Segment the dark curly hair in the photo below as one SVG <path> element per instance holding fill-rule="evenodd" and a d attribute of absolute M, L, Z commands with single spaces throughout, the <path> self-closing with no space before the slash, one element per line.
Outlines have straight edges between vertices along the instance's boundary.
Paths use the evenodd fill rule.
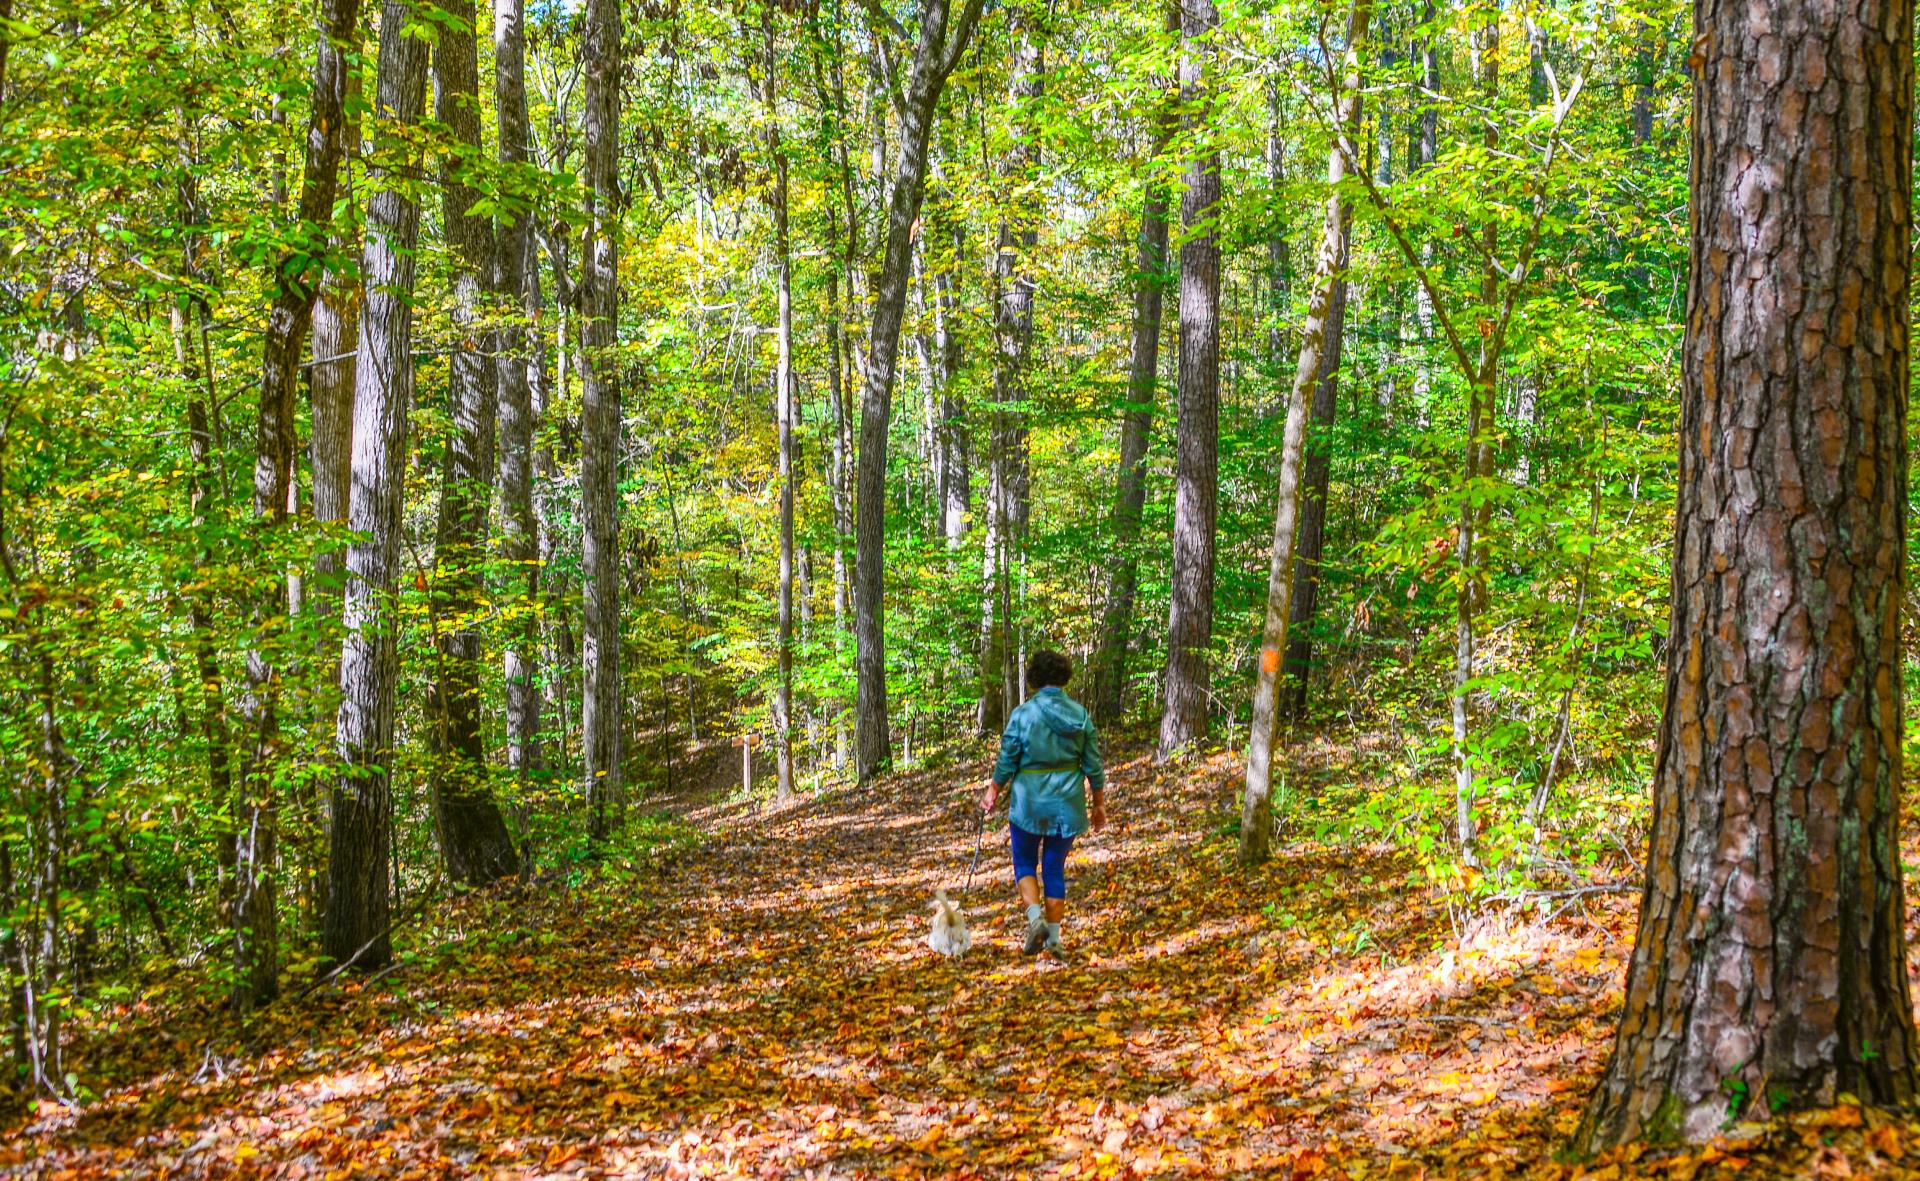
<path fill-rule="evenodd" d="M 1041 649 L 1034 652 L 1029 659 L 1026 669 L 1026 682 L 1030 692 L 1052 686 L 1064 687 L 1072 677 L 1073 665 L 1067 656 L 1049 649 Z"/>

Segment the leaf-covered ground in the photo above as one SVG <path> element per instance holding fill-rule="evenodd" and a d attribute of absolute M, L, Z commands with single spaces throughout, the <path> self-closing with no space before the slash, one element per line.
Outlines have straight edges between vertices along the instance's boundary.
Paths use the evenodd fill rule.
<path fill-rule="evenodd" d="M 992 829 L 966 904 L 976 948 L 959 963 L 939 959 L 924 944 L 931 889 L 963 886 L 973 844 L 967 785 L 956 772 L 900 777 L 874 793 L 842 792 L 773 809 L 685 800 L 679 809 L 709 840 L 637 886 L 546 889 L 466 906 L 473 928 L 451 952 L 363 985 L 323 990 L 239 1029 L 214 1017 L 130 1013 L 108 1059 L 129 1080 L 78 1112 L 50 1108 L 7 1131 L 0 1169 L 30 1177 L 1116 1177 L 1699 1177 L 1920 1175 L 1920 1128 L 1854 1107 L 1808 1116 L 1688 1153 L 1629 1154 L 1576 1164 L 1555 1159 L 1605 1053 L 1629 940 L 1633 900 L 1608 893 L 1571 898 L 1549 922 L 1482 918 L 1464 930 L 1383 851 L 1289 847 L 1267 871 L 1243 876 L 1219 822 L 1237 767 L 1221 759 L 1164 773 L 1138 759 L 1115 768 L 1114 826 L 1076 851 L 1067 960 L 1023 958 L 998 832 Z"/>

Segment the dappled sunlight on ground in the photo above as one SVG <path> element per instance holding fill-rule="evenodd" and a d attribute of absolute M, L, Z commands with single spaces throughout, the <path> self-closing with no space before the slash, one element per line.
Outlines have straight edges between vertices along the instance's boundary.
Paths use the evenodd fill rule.
<path fill-rule="evenodd" d="M 1113 828 L 1085 839 L 1074 856 L 1066 959 L 1024 959 L 999 821 L 988 827 L 972 889 L 960 894 L 976 844 L 971 778 L 956 771 L 899 776 L 871 792 L 840 791 L 762 808 L 697 798 L 669 802 L 683 820 L 704 816 L 714 838 L 641 886 L 532 894 L 493 913 L 509 931 L 476 933 L 443 959 L 280 1007 L 243 1032 L 204 1018 L 128 1051 L 130 1083 L 85 1110 L 45 1112 L 0 1148 L 0 1166 L 30 1176 L 524 1177 L 1273 1176 L 1573 1178 L 1579 1169 L 1553 1159 L 1602 1060 L 1619 996 L 1633 906 L 1623 895 L 1584 898 L 1549 923 L 1485 914 L 1458 936 L 1445 908 L 1385 849 L 1291 842 L 1264 871 L 1241 872 L 1222 822 L 1240 767 L 1222 754 L 1172 769 L 1121 759 L 1114 772 Z M 1748 1157 L 1721 1149 L 1594 1165 L 1585 1175 L 1732 1176 Z M 935 886 L 956 894 L 972 919 L 975 949 L 959 962 L 938 958 L 923 943 Z M 1865 1120 L 1845 1131 L 1861 1162 L 1897 1160 L 1906 1130 Z"/>

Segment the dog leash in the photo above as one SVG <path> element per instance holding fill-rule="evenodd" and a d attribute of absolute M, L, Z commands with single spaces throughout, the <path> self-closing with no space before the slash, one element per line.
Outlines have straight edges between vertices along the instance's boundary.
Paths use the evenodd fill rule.
<path fill-rule="evenodd" d="M 973 877 L 977 868 L 984 844 L 984 834 L 986 815 L 985 810 L 976 810 L 975 833 L 975 848 L 965 884 L 961 891 L 963 898 L 970 888 Z"/>

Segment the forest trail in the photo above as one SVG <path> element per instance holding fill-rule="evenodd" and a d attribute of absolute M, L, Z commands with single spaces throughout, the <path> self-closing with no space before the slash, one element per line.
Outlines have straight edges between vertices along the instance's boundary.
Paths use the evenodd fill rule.
<path fill-rule="evenodd" d="M 604 1177 L 1617 1176 L 1553 1162 L 1610 1037 L 1630 900 L 1583 901 L 1550 926 L 1484 924 L 1462 941 L 1393 860 L 1364 850 L 1293 844 L 1268 869 L 1243 880 L 1221 821 L 1238 763 L 1222 757 L 1177 773 L 1116 759 L 1112 828 L 1085 840 L 1071 868 L 1070 958 L 1026 960 L 995 824 L 970 893 L 960 895 L 972 849 L 971 778 L 956 771 L 898 776 L 873 793 L 840 791 L 774 808 L 693 793 L 664 803 L 709 838 L 633 890 L 548 890 L 494 903 L 492 935 L 476 929 L 448 958 L 277 1008 L 250 1029 L 252 1051 L 211 1015 L 207 1031 L 128 1039 L 159 1068 L 77 1114 L 57 1113 L 11 1135 L 0 1166 L 30 1177 Z M 959 896 L 972 915 L 975 949 L 958 963 L 939 959 L 923 943 L 934 886 Z M 1668 1160 L 1650 1176 L 1729 1175 L 1748 1159 L 1715 1148 Z M 1900 1151 L 1900 1127 L 1853 1132 L 1862 1160 Z"/>

